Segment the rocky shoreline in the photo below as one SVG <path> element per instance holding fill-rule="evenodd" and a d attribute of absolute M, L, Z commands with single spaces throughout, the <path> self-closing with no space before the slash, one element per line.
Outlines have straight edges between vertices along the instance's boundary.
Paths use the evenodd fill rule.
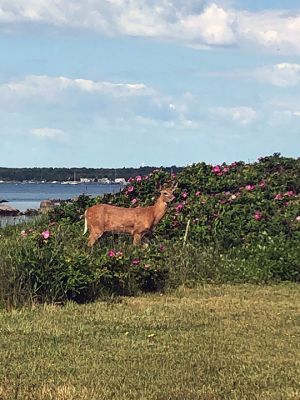
<path fill-rule="evenodd" d="M 39 209 L 28 209 L 22 212 L 19 210 L 5 203 L 9 202 L 5 200 L 0 200 L 0 217 L 7 217 L 28 216 L 35 216 L 46 212 L 50 209 L 55 207 L 63 202 L 70 201 L 68 200 L 63 200 L 65 201 L 57 200 L 45 200 L 40 203 L 40 205 Z"/>

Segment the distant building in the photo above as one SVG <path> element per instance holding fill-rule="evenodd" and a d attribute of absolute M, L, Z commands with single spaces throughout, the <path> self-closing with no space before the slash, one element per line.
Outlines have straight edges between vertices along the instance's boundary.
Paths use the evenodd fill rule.
<path fill-rule="evenodd" d="M 88 178 L 80 178 L 80 182 L 83 183 L 89 183 L 93 181 L 92 179 Z"/>
<path fill-rule="evenodd" d="M 116 178 L 114 181 L 115 183 L 125 185 L 126 183 L 126 182 L 125 178 Z"/>
<path fill-rule="evenodd" d="M 98 179 L 98 182 L 102 184 L 109 184 L 112 182 L 107 178 L 100 178 L 102 179 Z"/>

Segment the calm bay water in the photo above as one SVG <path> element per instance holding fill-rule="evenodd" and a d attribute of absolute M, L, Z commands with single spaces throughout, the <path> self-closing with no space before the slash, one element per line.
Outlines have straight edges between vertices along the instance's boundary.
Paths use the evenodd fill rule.
<path fill-rule="evenodd" d="M 71 199 L 81 194 L 84 194 L 94 196 L 101 195 L 107 193 L 116 193 L 121 190 L 122 186 L 115 184 L 111 185 L 109 184 L 89 183 L 71 184 L 49 183 L 0 183 L 0 200 L 5 200 L 9 203 L 4 203 L 14 207 L 21 211 L 31 208 L 35 209 L 39 208 L 40 203 L 42 200 L 53 199 L 58 199 L 62 200 Z"/>

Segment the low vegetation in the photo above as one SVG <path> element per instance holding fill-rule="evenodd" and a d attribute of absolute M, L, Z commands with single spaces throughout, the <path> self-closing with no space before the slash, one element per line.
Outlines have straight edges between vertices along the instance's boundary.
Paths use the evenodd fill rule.
<path fill-rule="evenodd" d="M 63 307 L 52 304 L 0 313 L 0 400 L 170 400 L 298 400 L 300 396 L 300 358 L 299 333 L 300 289 L 298 285 L 289 283 L 274 286 L 244 285 L 202 285 L 193 289 L 181 288 L 164 295 L 150 294 L 137 297 L 113 298 L 108 301 L 79 305 L 70 301 Z"/>
<path fill-rule="evenodd" d="M 178 175 L 157 169 L 145 176 L 135 176 L 120 194 L 93 198 L 81 195 L 77 200 L 57 208 L 31 225 L 5 228 L 1 230 L 0 250 L 0 303 L 8 308 L 36 302 L 63 302 L 70 300 L 85 302 L 98 298 L 106 298 L 112 295 L 135 295 L 142 292 L 163 291 L 183 284 L 191 286 L 198 282 L 209 283 L 270 283 L 284 281 L 300 282 L 300 159 L 284 158 L 277 154 L 261 159 L 253 165 L 239 162 L 214 166 L 202 163 L 186 167 Z M 133 247 L 129 237 L 112 235 L 102 239 L 92 250 L 87 247 L 87 238 L 82 236 L 83 226 L 82 214 L 87 207 L 97 203 L 106 203 L 128 207 L 147 206 L 154 203 L 162 186 L 176 185 L 175 200 L 151 237 L 147 247 Z"/>

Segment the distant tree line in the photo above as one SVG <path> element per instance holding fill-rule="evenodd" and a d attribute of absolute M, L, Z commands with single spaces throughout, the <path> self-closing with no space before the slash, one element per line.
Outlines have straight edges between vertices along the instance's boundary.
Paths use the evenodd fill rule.
<path fill-rule="evenodd" d="M 5 181 L 64 181 L 73 180 L 75 175 L 76 180 L 80 180 L 80 178 L 88 178 L 96 181 L 97 179 L 107 178 L 112 181 L 116 178 L 125 178 L 127 181 L 131 176 L 142 175 L 148 175 L 152 170 L 159 168 L 157 167 L 144 166 L 146 167 L 132 168 L 84 168 L 86 167 L 78 168 L 59 168 L 47 167 L 37 168 L 39 167 L 31 168 L 10 168 L 0 167 L 0 180 Z M 169 172 L 178 173 L 182 168 L 180 167 L 172 166 L 170 167 L 158 167 L 163 170 Z"/>

